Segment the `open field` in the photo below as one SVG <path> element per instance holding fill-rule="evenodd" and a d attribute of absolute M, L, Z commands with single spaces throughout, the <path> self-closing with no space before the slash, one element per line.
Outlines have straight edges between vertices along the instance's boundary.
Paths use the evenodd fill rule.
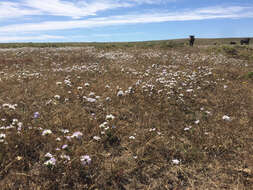
<path fill-rule="evenodd" d="M 12 48 L 31 47 L 36 47 L 45 48 L 49 47 L 53 48 L 62 47 L 87 47 L 92 46 L 98 48 L 124 48 L 128 47 L 145 48 L 155 47 L 156 48 L 168 48 L 181 47 L 189 43 L 189 39 L 177 39 L 173 40 L 161 40 L 155 41 L 133 42 L 115 42 L 107 43 L 97 42 L 93 42 L 89 43 L 85 42 L 75 43 L 77 42 L 61 43 L 0 43 L 0 48 Z M 196 38 L 195 43 L 195 45 L 199 46 L 204 45 L 212 45 L 210 46 L 217 45 L 215 46 L 224 45 L 229 45 L 232 41 L 237 43 L 235 44 L 239 45 L 240 44 L 240 40 L 245 38 L 209 38 L 211 39 L 205 38 Z M 250 45 L 252 45 L 253 43 L 253 38 L 250 38 Z"/>
<path fill-rule="evenodd" d="M 22 48 L 10 49 L 11 45 L 1 44 L 0 57 L 0 189 L 51 189 L 104 189 L 108 190 L 139 189 L 165 190 L 220 189 L 252 189 L 253 185 L 253 47 L 249 46 L 231 46 L 222 41 L 216 46 L 206 41 L 192 48 L 183 45 L 187 41 L 173 42 L 155 42 L 106 44 L 87 44 L 80 47 L 69 47 L 48 48 L 42 44 L 40 48 L 17 46 Z"/>

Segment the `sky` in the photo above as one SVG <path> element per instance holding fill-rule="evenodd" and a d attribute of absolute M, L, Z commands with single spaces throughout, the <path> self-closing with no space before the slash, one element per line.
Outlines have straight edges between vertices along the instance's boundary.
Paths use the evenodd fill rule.
<path fill-rule="evenodd" d="M 160 40 L 186 38 L 190 35 L 194 35 L 198 38 L 248 37 L 253 37 L 253 0 L 0 0 L 0 43 L 13 42 L 116 42 L 137 41 Z"/>

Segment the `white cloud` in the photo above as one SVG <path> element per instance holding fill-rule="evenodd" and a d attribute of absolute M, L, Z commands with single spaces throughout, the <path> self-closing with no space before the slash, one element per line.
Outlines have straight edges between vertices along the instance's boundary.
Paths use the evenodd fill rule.
<path fill-rule="evenodd" d="M 66 38 L 64 36 L 60 36 L 46 35 L 42 35 L 38 36 L 0 36 L 0 42 L 8 42 L 25 41 L 40 41 L 53 39 L 54 40 L 58 39 L 62 39 Z"/>
<path fill-rule="evenodd" d="M 73 2 L 58 0 L 25 0 L 24 3 L 27 7 L 30 7 L 38 10 L 43 13 L 48 15 L 61 16 L 67 16 L 75 18 L 78 18 L 90 15 L 95 15 L 97 11 L 102 11 L 123 7 L 127 7 L 132 6 L 128 3 L 120 3 L 116 1 L 108 0 L 96 0 L 88 2 L 86 1 L 77 1 Z"/>
<path fill-rule="evenodd" d="M 119 25 L 131 24 L 144 23 L 152 23 L 174 21 L 183 21 L 198 20 L 213 19 L 228 18 L 232 19 L 239 18 L 253 18 L 253 7 L 244 7 L 233 6 L 229 7 L 211 7 L 207 8 L 181 12 L 160 13 L 152 14 L 145 14 L 127 15 L 104 17 L 99 17 L 82 20 L 60 21 L 52 21 L 37 23 L 20 24 L 10 25 L 0 27 L 0 33 L 4 33 L 35 32 L 45 31 L 60 30 L 65 30 L 79 28 L 90 28 L 106 26 Z"/>
<path fill-rule="evenodd" d="M 40 11 L 36 10 L 32 10 L 25 8 L 21 6 L 17 3 L 7 2 L 0 2 L 0 19 L 4 19 L 11 18 L 19 17 L 29 15 L 39 15 L 41 14 Z"/>
<path fill-rule="evenodd" d="M 222 14 L 220 13 L 227 14 L 236 13 L 249 10 L 252 10 L 252 7 L 247 7 L 237 6 L 223 7 L 217 6 L 212 7 L 202 8 L 198 9 L 198 12 L 202 14 Z"/>
<path fill-rule="evenodd" d="M 168 1 L 176 1 L 174 0 L 129 0 L 129 2 L 133 2 L 137 4 L 158 4 Z"/>
<path fill-rule="evenodd" d="M 77 0 L 73 1 L 61 0 L 20 0 L 16 2 L 10 2 L 6 0 L 0 3 L 0 19 L 5 19 L 25 16 L 40 15 L 63 16 L 75 18 L 79 18 L 92 15 L 96 15 L 97 12 L 102 11 L 110 10 L 119 8 L 123 8 L 136 6 L 142 4 L 159 4 L 166 1 L 175 1 L 173 0 Z"/>

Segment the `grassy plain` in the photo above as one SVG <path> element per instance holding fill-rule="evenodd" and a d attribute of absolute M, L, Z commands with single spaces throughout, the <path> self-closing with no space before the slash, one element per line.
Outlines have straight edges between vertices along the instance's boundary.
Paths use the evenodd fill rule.
<path fill-rule="evenodd" d="M 213 189 L 252 189 L 253 185 L 253 52 L 252 46 L 228 45 L 230 39 L 216 39 L 219 44 L 213 45 L 214 40 L 202 40 L 193 48 L 186 46 L 187 40 L 128 43 L 106 43 L 28 44 L 1 44 L 0 57 L 0 189 L 100 189 L 139 189 L 170 190 Z"/>

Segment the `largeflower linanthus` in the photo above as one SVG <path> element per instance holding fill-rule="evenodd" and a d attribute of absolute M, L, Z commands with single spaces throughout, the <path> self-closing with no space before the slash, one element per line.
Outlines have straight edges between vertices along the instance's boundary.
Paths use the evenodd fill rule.
<path fill-rule="evenodd" d="M 56 159 L 53 157 L 51 158 L 45 162 L 44 161 L 44 165 L 45 165 L 49 167 L 55 166 L 56 164 Z"/>
<path fill-rule="evenodd" d="M 229 116 L 225 115 L 221 118 L 226 121 L 231 121 L 231 118 Z"/>
<path fill-rule="evenodd" d="M 83 133 L 79 131 L 78 132 L 74 132 L 72 136 L 70 137 L 73 138 L 81 139 L 83 135 Z"/>
<path fill-rule="evenodd" d="M 83 166 L 90 164 L 91 163 L 91 159 L 89 155 L 85 155 L 80 157 L 80 162 L 81 160 L 82 165 L 85 165 Z"/>
<path fill-rule="evenodd" d="M 50 129 L 45 129 L 42 133 L 43 136 L 45 136 L 53 133 L 52 132 Z"/>
<path fill-rule="evenodd" d="M 33 116 L 33 118 L 37 119 L 37 117 L 38 119 L 40 115 L 39 112 L 35 112 Z"/>
<path fill-rule="evenodd" d="M 115 118 L 116 117 L 111 114 L 107 115 L 106 116 L 106 120 L 114 120 Z"/>

